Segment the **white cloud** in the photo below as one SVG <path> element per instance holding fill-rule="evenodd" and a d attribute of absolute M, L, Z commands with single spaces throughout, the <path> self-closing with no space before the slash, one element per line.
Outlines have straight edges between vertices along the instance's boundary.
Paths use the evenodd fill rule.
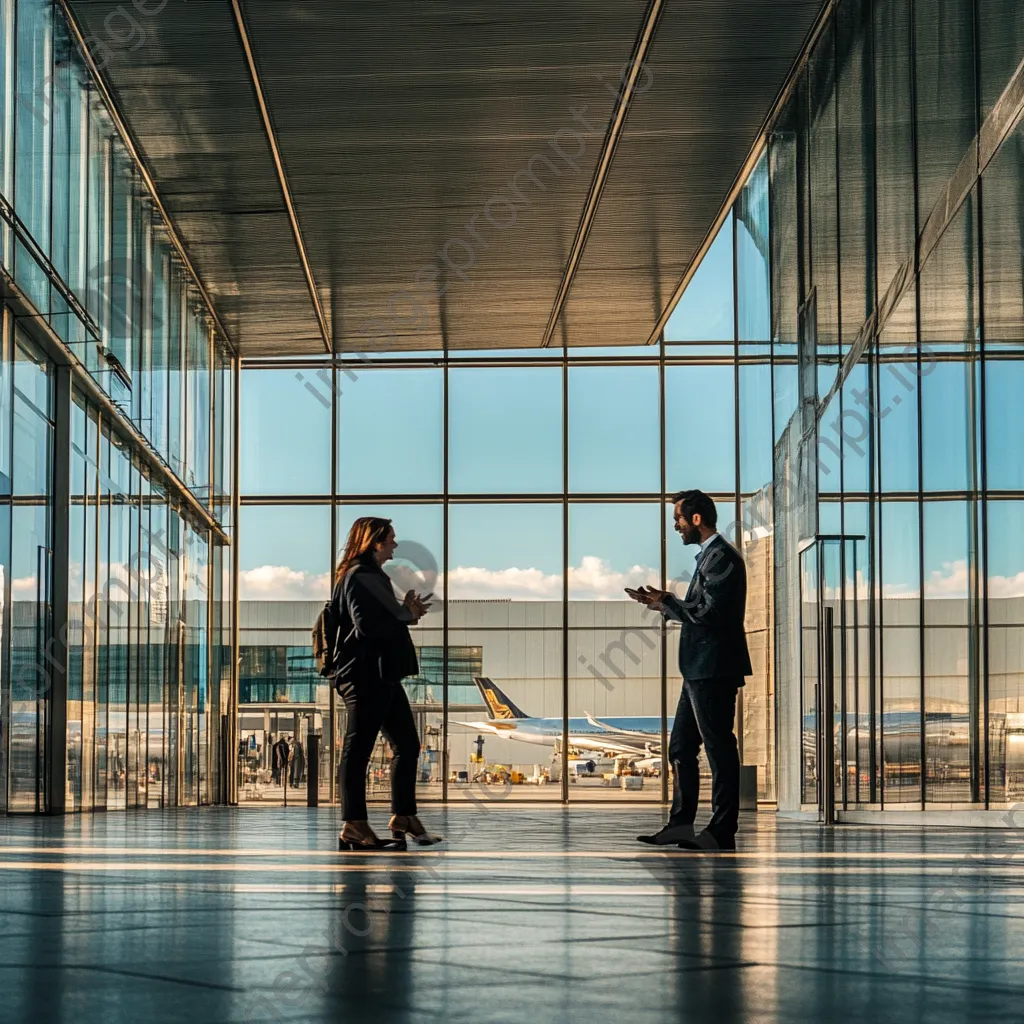
<path fill-rule="evenodd" d="M 562 580 L 560 575 L 546 574 L 538 569 L 513 567 L 497 570 L 474 567 L 456 567 L 450 571 L 450 595 L 454 599 L 558 600 L 562 596 Z"/>
<path fill-rule="evenodd" d="M 560 600 L 562 595 L 562 577 L 536 568 L 511 567 L 495 570 L 481 567 L 462 566 L 451 569 L 449 591 L 453 599 L 499 599 L 523 601 Z M 283 566 L 267 565 L 240 572 L 240 599 L 269 601 L 298 600 L 324 600 L 329 591 L 330 573 L 316 574 Z M 636 565 L 625 571 L 614 571 L 604 560 L 594 556 L 585 556 L 578 566 L 569 569 L 570 596 L 575 600 L 625 600 L 623 588 L 647 584 L 658 587 L 660 574 L 651 567 Z M 409 588 L 423 591 L 427 585 L 436 593 L 443 592 L 444 578 L 427 580 L 402 566 L 388 566 L 399 593 Z"/>
<path fill-rule="evenodd" d="M 513 567 L 497 570 L 475 567 L 457 567 L 451 571 L 451 596 L 456 599 L 560 600 L 562 596 L 562 577 L 558 574 L 548 574 L 538 569 Z M 570 598 L 574 600 L 627 600 L 622 589 L 646 584 L 658 587 L 660 579 L 659 571 L 646 566 L 635 565 L 624 572 L 614 570 L 602 559 L 596 556 L 583 556 L 578 567 L 570 567 L 568 581 Z"/>
<path fill-rule="evenodd" d="M 596 556 L 583 556 L 579 567 L 569 567 L 569 591 L 571 599 L 580 600 L 629 600 L 623 592 L 625 587 L 636 588 L 642 584 L 660 588 L 660 571 L 647 566 L 635 565 L 625 572 L 616 572 L 602 559 Z"/>
<path fill-rule="evenodd" d="M 267 565 L 239 572 L 239 596 L 241 600 L 261 601 L 326 600 L 330 593 L 330 573 L 315 574 L 282 566 Z"/>

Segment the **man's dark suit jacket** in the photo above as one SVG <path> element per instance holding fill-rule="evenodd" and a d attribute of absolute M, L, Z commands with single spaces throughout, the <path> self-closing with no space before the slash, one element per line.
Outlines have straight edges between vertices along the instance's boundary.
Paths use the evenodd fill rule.
<path fill-rule="evenodd" d="M 752 673 L 744 626 L 746 595 L 746 575 L 743 560 L 735 549 L 719 534 L 701 555 L 684 600 L 671 595 L 663 601 L 667 614 L 681 623 L 679 669 L 685 681 L 721 677 L 735 677 L 743 686 L 743 677 Z"/>

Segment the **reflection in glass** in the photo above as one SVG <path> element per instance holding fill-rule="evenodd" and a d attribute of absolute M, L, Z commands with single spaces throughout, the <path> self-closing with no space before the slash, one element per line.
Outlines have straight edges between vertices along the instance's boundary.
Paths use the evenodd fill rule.
<path fill-rule="evenodd" d="M 737 302 L 738 310 L 738 337 L 740 341 L 767 342 L 770 338 L 770 251 L 768 159 L 763 154 L 740 193 L 735 209 L 736 225 Z"/>
<path fill-rule="evenodd" d="M 991 627 L 989 631 L 987 656 L 988 666 L 989 728 L 989 802 L 994 807 L 1019 805 L 1024 799 L 1024 628 Z"/>

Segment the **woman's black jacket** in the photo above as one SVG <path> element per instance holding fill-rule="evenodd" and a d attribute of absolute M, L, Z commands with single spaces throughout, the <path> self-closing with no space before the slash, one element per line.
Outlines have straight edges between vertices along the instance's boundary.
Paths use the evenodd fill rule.
<path fill-rule="evenodd" d="M 408 626 L 412 619 L 412 612 L 396 599 L 390 578 L 371 556 L 364 556 L 350 568 L 335 587 L 332 597 L 340 624 L 339 643 L 355 631 L 351 642 L 358 648 L 357 664 L 352 676 L 359 681 L 368 682 L 378 681 L 393 682 L 418 674 L 418 660 Z"/>

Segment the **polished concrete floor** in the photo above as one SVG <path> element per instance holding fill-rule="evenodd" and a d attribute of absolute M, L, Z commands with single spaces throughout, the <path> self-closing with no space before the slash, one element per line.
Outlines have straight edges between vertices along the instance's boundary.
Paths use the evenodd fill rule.
<path fill-rule="evenodd" d="M 564 1022 L 759 1021 L 983 1022 L 1024 1020 L 1024 813 L 1020 832 L 848 827 L 829 830 L 760 813 L 745 817 L 736 855 L 698 855 L 642 849 L 632 837 L 659 824 L 660 809 L 483 806 L 433 809 L 423 816 L 451 837 L 445 847 L 379 856 L 336 853 L 334 809 L 244 809 L 0 819 L 0 1021 L 87 1023 L 279 1021 L 414 1022 Z"/>

